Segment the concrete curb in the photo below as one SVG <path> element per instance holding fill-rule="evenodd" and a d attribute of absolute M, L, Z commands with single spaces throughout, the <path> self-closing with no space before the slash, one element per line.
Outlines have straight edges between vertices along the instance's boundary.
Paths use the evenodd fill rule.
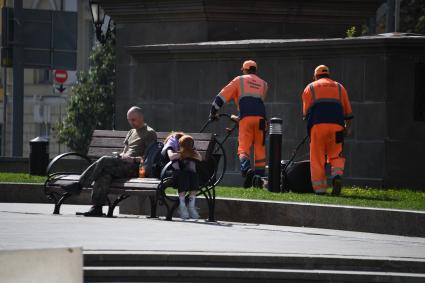
<path fill-rule="evenodd" d="M 320 228 L 364 232 L 421 237 L 425 237 L 425 212 L 419 211 L 359 207 L 286 202 L 220 198 L 216 198 L 215 219 L 224 221 L 275 225 Z M 120 213 L 124 214 L 147 215 L 150 213 L 148 200 L 143 197 L 137 198 L 130 198 L 121 204 L 120 209 Z M 208 218 L 208 209 L 205 199 L 199 197 L 197 204 L 201 217 Z M 165 216 L 165 208 L 160 206 L 158 209 L 158 216 Z"/>
<path fill-rule="evenodd" d="M 218 198 L 216 202 L 216 220 L 249 223 L 264 224 L 319 228 L 388 234 L 406 236 L 425 237 L 425 212 L 404 210 L 367 208 L 360 207 L 283 202 Z M 47 203 L 51 203 L 42 192 L 43 184 L 0 183 L 0 202 Z M 150 215 L 149 201 L 144 197 L 131 197 L 122 202 L 119 209 L 121 214 Z M 78 196 L 69 199 L 68 204 L 90 205 L 90 193 L 83 193 Z M 199 198 L 197 203 L 202 217 L 207 218 L 208 212 L 205 199 Z M 158 209 L 158 216 L 165 216 L 165 210 L 161 205 Z"/>
<path fill-rule="evenodd" d="M 0 183 L 0 203 L 3 202 L 14 203 L 12 202 L 21 203 L 52 203 L 52 212 L 53 210 L 53 202 L 48 199 L 47 198 L 43 191 L 43 184 L 35 183 Z M 90 192 L 84 192 L 77 196 L 73 196 L 68 199 L 65 204 L 73 204 L 90 205 Z"/>
<path fill-rule="evenodd" d="M 366 232 L 410 236 L 425 237 L 425 212 L 401 210 L 367 208 L 344 206 L 284 202 L 256 201 L 233 199 L 228 199 L 224 201 L 220 200 L 217 201 L 216 218 L 221 220 L 268 224 L 275 225 L 298 226 Z"/>

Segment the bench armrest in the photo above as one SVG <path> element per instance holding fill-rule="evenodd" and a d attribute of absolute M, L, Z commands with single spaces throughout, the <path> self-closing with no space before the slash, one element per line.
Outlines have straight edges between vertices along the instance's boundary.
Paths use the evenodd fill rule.
<path fill-rule="evenodd" d="M 169 170 L 173 170 L 174 172 L 174 168 L 171 166 L 176 162 L 178 162 L 178 160 L 172 160 L 174 161 L 169 161 L 163 168 L 161 171 L 160 175 L 160 179 L 163 180 L 163 179 L 168 177 L 170 176 L 166 176 L 166 172 Z"/>
<path fill-rule="evenodd" d="M 47 167 L 47 173 L 48 177 L 50 175 L 52 170 L 57 162 L 62 159 L 69 156 L 75 156 L 79 157 L 83 160 L 87 162 L 89 166 L 92 162 L 92 160 L 86 156 L 75 152 L 66 152 L 68 153 L 64 153 L 57 156 L 53 159 L 50 162 Z"/>

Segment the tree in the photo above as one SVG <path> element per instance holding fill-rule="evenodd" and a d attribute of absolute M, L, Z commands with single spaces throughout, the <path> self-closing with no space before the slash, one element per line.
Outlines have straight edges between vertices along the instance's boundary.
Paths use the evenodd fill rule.
<path fill-rule="evenodd" d="M 82 71 L 77 74 L 77 82 L 73 89 L 74 95 L 70 97 L 67 107 L 67 113 L 64 119 L 58 124 L 57 133 L 59 142 L 67 145 L 70 149 L 83 154 L 87 152 L 91 136 L 95 129 L 112 129 L 114 103 L 115 83 L 115 54 L 114 39 L 112 35 L 104 45 L 97 44 L 93 49 L 90 56 L 90 68 L 87 72 Z"/>
<path fill-rule="evenodd" d="M 400 13 L 400 31 L 405 32 L 425 34 L 425 0 L 405 0 L 401 2 Z"/>

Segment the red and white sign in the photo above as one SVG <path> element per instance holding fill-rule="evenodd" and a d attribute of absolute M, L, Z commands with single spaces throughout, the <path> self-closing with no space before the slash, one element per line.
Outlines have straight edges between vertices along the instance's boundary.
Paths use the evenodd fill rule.
<path fill-rule="evenodd" d="M 68 72 L 65 70 L 55 70 L 54 73 L 54 79 L 57 83 L 62 84 L 63 84 L 67 81 L 68 77 Z"/>

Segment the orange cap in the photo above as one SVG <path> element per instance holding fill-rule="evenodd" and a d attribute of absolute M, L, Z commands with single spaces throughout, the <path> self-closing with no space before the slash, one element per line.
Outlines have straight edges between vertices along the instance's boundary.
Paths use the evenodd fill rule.
<path fill-rule="evenodd" d="M 329 69 L 327 66 L 323 65 L 320 65 L 316 67 L 314 71 L 314 76 L 322 75 L 324 74 L 328 75 L 330 74 Z"/>
<path fill-rule="evenodd" d="M 251 60 L 248 60 L 244 62 L 242 66 L 242 69 L 240 70 L 248 70 L 252 67 L 258 68 L 257 67 L 257 65 L 255 61 Z"/>

